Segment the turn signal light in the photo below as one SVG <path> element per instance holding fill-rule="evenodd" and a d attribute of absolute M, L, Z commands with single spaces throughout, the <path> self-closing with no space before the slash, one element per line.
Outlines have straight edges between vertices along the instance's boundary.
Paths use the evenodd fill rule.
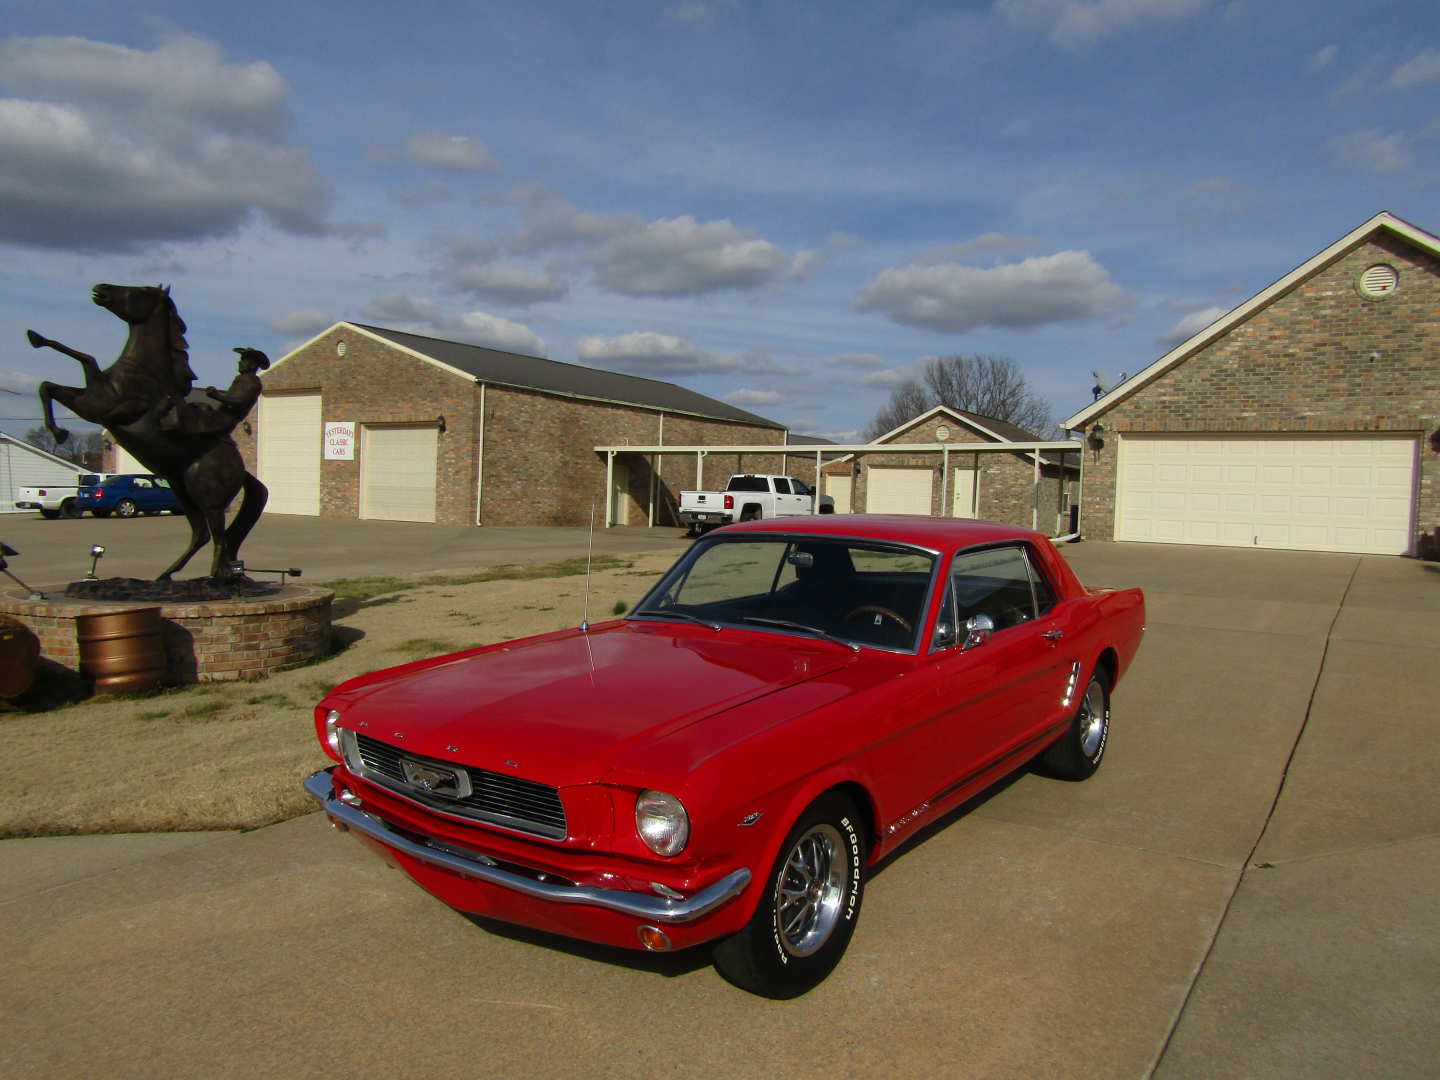
<path fill-rule="evenodd" d="M 670 950 L 672 946 L 669 938 L 660 928 L 652 926 L 639 926 L 637 930 L 637 935 L 642 945 L 648 950 L 654 952 L 665 952 Z"/>

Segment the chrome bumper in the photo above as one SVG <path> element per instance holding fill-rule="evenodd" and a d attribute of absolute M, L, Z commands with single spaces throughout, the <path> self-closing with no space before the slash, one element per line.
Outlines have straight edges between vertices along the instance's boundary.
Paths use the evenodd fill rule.
<path fill-rule="evenodd" d="M 689 898 L 674 900 L 623 890 L 548 884 L 484 863 L 479 856 L 471 858 L 411 840 L 377 817 L 339 799 L 335 793 L 329 768 L 311 775 L 304 782 L 305 791 L 319 802 L 333 820 L 411 857 L 473 879 L 506 888 L 535 898 L 557 903 L 591 905 L 650 922 L 672 924 L 692 922 L 712 912 L 739 894 L 752 878 L 749 868 L 739 868 Z"/>

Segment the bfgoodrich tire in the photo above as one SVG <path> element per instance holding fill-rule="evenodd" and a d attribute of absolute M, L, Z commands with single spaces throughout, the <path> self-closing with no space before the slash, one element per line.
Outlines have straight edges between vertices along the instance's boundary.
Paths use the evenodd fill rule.
<path fill-rule="evenodd" d="M 1038 764 L 1041 772 L 1059 779 L 1078 781 L 1089 778 L 1100 765 L 1107 744 L 1110 715 L 1109 685 L 1104 671 L 1097 669 L 1091 676 L 1075 713 L 1064 734 L 1041 755 Z"/>
<path fill-rule="evenodd" d="M 782 999 L 797 997 L 817 985 L 835 968 L 847 948 L 860 914 L 868 843 L 863 824 L 851 801 L 836 793 L 819 798 L 802 815 L 786 837 L 753 916 L 744 929 L 715 946 L 714 962 L 721 975 L 737 986 L 764 997 Z"/>

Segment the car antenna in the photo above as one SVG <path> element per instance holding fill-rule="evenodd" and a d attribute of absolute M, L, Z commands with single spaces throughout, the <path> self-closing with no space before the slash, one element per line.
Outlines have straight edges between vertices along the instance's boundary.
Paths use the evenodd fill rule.
<path fill-rule="evenodd" d="M 582 619 L 579 625 L 579 630 L 583 633 L 588 633 L 589 628 L 588 617 L 588 606 L 591 588 L 591 566 L 593 554 L 593 545 L 595 522 L 595 501 L 592 496 L 590 511 L 590 520 L 587 550 L 586 575 L 584 598 L 582 608 Z"/>

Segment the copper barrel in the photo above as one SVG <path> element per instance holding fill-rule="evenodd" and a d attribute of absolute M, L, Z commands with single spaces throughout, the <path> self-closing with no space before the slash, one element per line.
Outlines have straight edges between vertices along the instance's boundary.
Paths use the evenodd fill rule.
<path fill-rule="evenodd" d="M 149 607 L 76 616 L 76 625 L 81 672 L 94 680 L 96 692 L 117 693 L 133 693 L 154 688 L 165 675 L 167 666 L 161 631 L 160 607 Z"/>
<path fill-rule="evenodd" d="M 39 642 L 34 633 L 20 621 L 0 614 L 0 702 L 18 697 L 31 687 L 33 682 L 39 654 Z"/>

